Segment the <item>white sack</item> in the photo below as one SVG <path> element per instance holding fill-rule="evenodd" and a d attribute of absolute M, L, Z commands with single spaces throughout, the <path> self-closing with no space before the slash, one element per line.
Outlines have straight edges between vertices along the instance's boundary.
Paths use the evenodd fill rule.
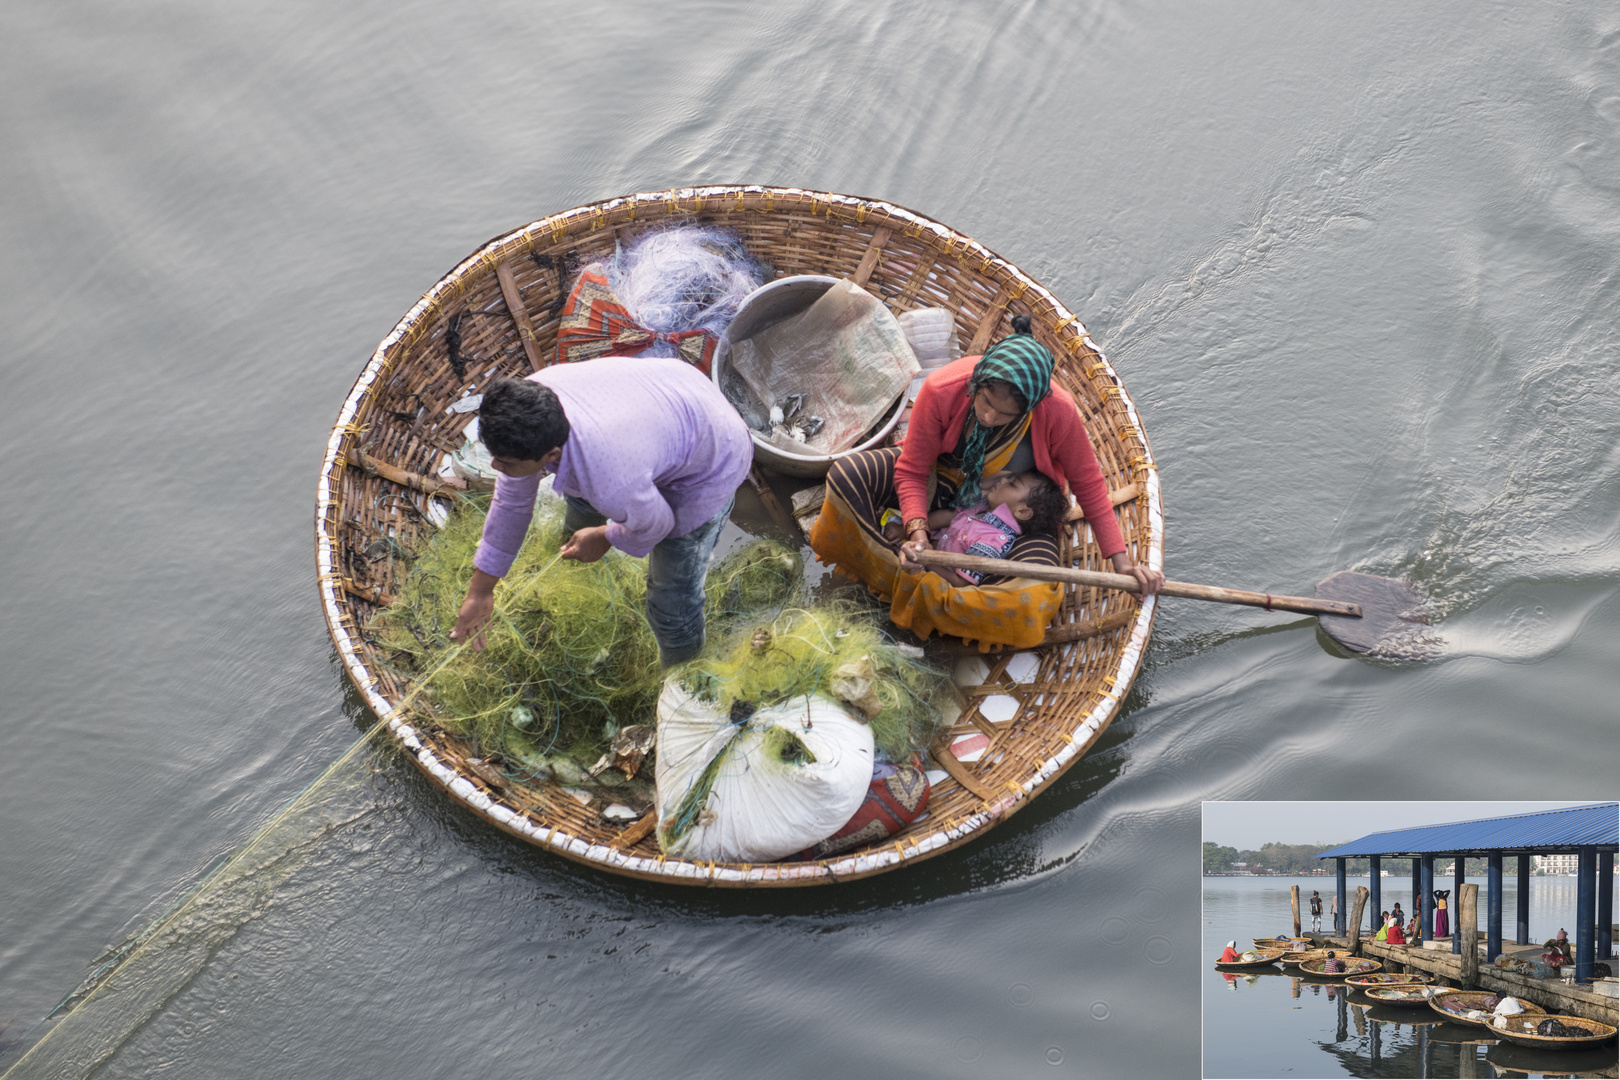
<path fill-rule="evenodd" d="M 770 862 L 812 846 L 844 826 L 862 803 L 872 778 L 874 742 L 869 728 L 826 697 L 801 697 L 760 710 L 739 726 L 674 679 L 665 682 L 658 704 L 656 784 L 660 845 L 666 854 L 691 859 L 743 862 Z M 718 753 L 724 756 L 699 820 L 683 836 L 666 837 L 667 828 L 686 795 Z M 815 760 L 798 764 L 768 752 L 768 732 L 779 727 L 799 738 Z"/>
<path fill-rule="evenodd" d="M 1521 1003 L 1515 998 L 1508 996 L 1499 1001 L 1493 1013 L 1498 1016 L 1508 1016 L 1521 1014 L 1525 1011 Z"/>

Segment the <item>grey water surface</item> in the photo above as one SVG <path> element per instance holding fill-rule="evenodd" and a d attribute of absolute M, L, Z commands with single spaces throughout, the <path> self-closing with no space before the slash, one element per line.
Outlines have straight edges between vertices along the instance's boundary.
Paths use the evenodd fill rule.
<path fill-rule="evenodd" d="M 1421 665 L 1344 657 L 1305 619 L 1185 601 L 1164 603 L 1136 690 L 1098 748 L 1027 809 L 962 851 L 851 887 L 726 895 L 614 879 L 547 856 L 461 814 L 389 752 L 366 750 L 354 799 L 200 936 L 199 967 L 86 1064 L 100 1076 L 869 1077 L 1197 1076 L 1200 1066 L 1200 800 L 1613 798 L 1620 675 L 1620 9 L 1601 3 L 692 2 L 679 4 L 10 2 L 0 7 L 0 461 L 0 1069 L 51 1030 L 46 1014 L 336 760 L 369 722 L 346 688 L 317 607 L 311 533 L 317 468 L 337 408 L 377 342 L 431 284 L 488 237 L 556 211 L 626 192 L 708 182 L 778 183 L 883 197 L 944 221 L 1019 264 L 1079 313 L 1134 395 L 1161 468 L 1167 521 L 1166 570 L 1176 579 L 1297 594 L 1342 568 L 1412 578 L 1433 597 L 1441 650 Z"/>

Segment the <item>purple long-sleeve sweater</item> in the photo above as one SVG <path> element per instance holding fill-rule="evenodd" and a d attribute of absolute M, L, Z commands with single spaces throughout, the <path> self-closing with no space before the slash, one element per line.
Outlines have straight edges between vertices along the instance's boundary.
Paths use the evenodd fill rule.
<path fill-rule="evenodd" d="M 555 474 L 554 489 L 584 499 L 609 519 L 607 540 L 632 556 L 644 556 L 666 537 L 686 535 L 716 514 L 746 476 L 752 460 L 752 440 L 742 418 L 707 377 L 680 359 L 601 356 L 589 361 L 547 367 L 527 377 L 550 388 L 560 400 L 571 429 Z M 517 555 L 530 523 L 541 475 L 519 478 L 500 476 L 473 565 L 494 577 L 505 577 Z"/>

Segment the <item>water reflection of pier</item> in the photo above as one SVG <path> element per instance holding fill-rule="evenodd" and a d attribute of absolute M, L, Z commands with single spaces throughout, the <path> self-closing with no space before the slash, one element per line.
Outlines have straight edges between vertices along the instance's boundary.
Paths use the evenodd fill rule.
<path fill-rule="evenodd" d="M 1617 1077 L 1617 1066 L 1613 1047 L 1576 1053 L 1539 1051 L 1496 1040 L 1487 1031 L 1447 1021 L 1433 1013 L 1378 1004 L 1353 991 L 1339 994 L 1336 1001 L 1337 1023 L 1333 1044 L 1318 1044 L 1340 1062 L 1348 1075 L 1363 1077 L 1454 1077 L 1469 1080 L 1519 1074 L 1549 1074 L 1561 1076 Z M 1292 992 L 1297 999 L 1304 986 L 1321 985 L 1295 977 Z M 1409 1042 L 1394 1039 L 1409 1027 Z"/>

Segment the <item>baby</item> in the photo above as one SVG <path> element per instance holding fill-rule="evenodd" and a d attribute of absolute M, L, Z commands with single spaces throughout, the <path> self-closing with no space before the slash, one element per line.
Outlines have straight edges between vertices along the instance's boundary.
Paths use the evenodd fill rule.
<path fill-rule="evenodd" d="M 1043 474 L 1033 471 L 1017 474 L 1003 472 L 986 479 L 982 488 L 984 499 L 973 507 L 957 510 L 937 510 L 927 516 L 932 541 L 937 550 L 994 558 L 1005 558 L 1019 536 L 1026 532 L 1057 536 L 1069 507 L 1060 488 Z M 941 567 L 936 570 L 945 580 L 973 586 L 981 584 L 985 575 L 977 571 Z"/>

